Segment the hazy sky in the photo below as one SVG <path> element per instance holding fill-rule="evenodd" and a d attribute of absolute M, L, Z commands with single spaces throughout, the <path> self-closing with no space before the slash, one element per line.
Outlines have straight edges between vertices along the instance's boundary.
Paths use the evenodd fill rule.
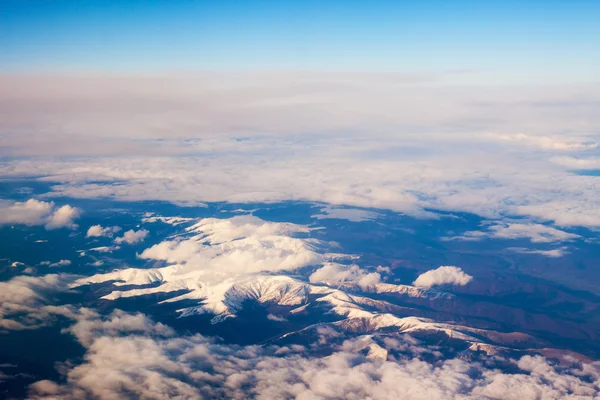
<path fill-rule="evenodd" d="M 0 69 L 6 72 L 76 70 L 144 72 L 160 70 L 292 70 L 341 71 L 464 72 L 477 82 L 494 83 L 498 82 L 575 83 L 600 81 L 600 2 L 592 0 L 555 1 L 465 1 L 311 1 L 148 1 L 45 1 L 3 0 L 0 5 Z"/>

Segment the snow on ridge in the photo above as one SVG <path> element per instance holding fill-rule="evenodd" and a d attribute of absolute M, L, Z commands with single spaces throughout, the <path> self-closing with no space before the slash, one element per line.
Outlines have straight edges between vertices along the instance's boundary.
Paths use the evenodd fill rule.
<path fill-rule="evenodd" d="M 96 275 L 78 280 L 75 285 L 115 281 L 115 286 L 154 284 L 154 287 L 120 291 L 116 290 L 103 297 L 109 300 L 155 293 L 165 293 L 183 290 L 188 292 L 167 301 L 194 299 L 205 301 L 201 306 L 181 311 L 183 315 L 202 312 L 211 312 L 218 315 L 234 315 L 241 305 L 237 299 L 241 295 L 235 291 L 240 289 L 236 284 L 244 283 L 250 277 L 250 285 L 255 284 L 254 291 L 262 291 L 260 275 L 294 270 L 323 262 L 323 255 L 317 252 L 317 248 L 325 248 L 326 244 L 311 238 L 293 237 L 297 233 L 309 233 L 311 228 L 301 225 L 263 221 L 253 216 L 236 216 L 228 219 L 205 218 L 184 229 L 188 237 L 175 240 L 167 240 L 146 249 L 138 257 L 151 260 L 163 260 L 170 264 L 164 267 L 151 269 L 131 268 Z M 298 304 L 291 294 L 284 303 Z M 291 284 L 288 277 L 278 277 L 279 281 L 287 280 L 285 284 Z M 250 291 L 250 298 L 258 297 Z"/>
<path fill-rule="evenodd" d="M 442 298 L 449 299 L 455 296 L 451 293 L 433 289 L 431 289 L 401 284 L 395 284 L 379 282 L 371 285 L 362 286 L 350 283 L 345 284 L 340 288 L 344 288 L 352 290 L 359 290 L 364 293 L 387 294 L 394 294 L 405 295 L 411 297 L 435 299 Z"/>
<path fill-rule="evenodd" d="M 399 317 L 387 312 L 365 310 L 365 306 L 373 307 L 373 302 L 379 302 L 385 310 L 385 302 L 358 295 L 350 294 L 338 289 L 308 283 L 288 276 L 278 275 L 254 275 L 234 279 L 230 279 L 214 284 L 204 284 L 192 279 L 168 282 L 153 288 L 142 288 L 123 291 L 114 291 L 102 298 L 108 300 L 115 300 L 122 297 L 132 297 L 161 292 L 169 292 L 188 289 L 188 293 L 162 301 L 161 303 L 170 303 L 185 299 L 197 299 L 202 304 L 177 310 L 181 317 L 210 313 L 214 315 L 211 323 L 218 323 L 233 317 L 242 309 L 244 302 L 248 300 L 290 307 L 290 313 L 297 309 L 309 306 L 309 295 L 317 295 L 316 301 L 327 306 L 331 312 L 344 318 L 340 321 L 333 323 L 346 329 L 361 329 L 372 332 L 385 328 L 397 328 L 399 332 L 432 331 L 441 331 L 454 338 L 474 343 L 485 343 L 484 339 L 488 336 L 485 330 L 445 323 L 439 323 L 426 318 L 416 317 Z M 142 270 L 128 269 L 107 274 L 103 277 L 97 276 L 88 282 L 127 278 L 130 283 L 145 284 L 159 282 L 166 277 L 155 270 L 146 270 L 147 274 Z M 81 279 L 72 286 L 78 286 L 84 283 Z"/>
<path fill-rule="evenodd" d="M 176 226 L 189 222 L 197 220 L 196 218 L 182 217 L 174 217 L 154 216 L 143 217 L 142 222 L 149 223 L 153 223 L 160 222 L 171 225 Z"/>
<path fill-rule="evenodd" d="M 139 258 L 166 261 L 169 265 L 159 268 L 128 268 L 77 280 L 72 287 L 93 283 L 113 282 L 116 289 L 102 298 L 107 300 L 161 293 L 174 293 L 161 303 L 175 303 L 181 300 L 198 300 L 198 305 L 177 310 L 181 317 L 208 313 L 214 315 L 212 322 L 216 323 L 235 316 L 242 309 L 244 302 L 248 300 L 291 307 L 289 311 L 303 309 L 309 306 L 309 296 L 319 304 L 325 305 L 331 313 L 339 315 L 349 324 L 358 321 L 373 330 L 394 326 L 403 331 L 422 328 L 442 330 L 451 329 L 451 325 L 436 325 L 431 321 L 416 317 L 400 318 L 390 313 L 393 304 L 367 297 L 369 293 L 395 293 L 412 297 L 435 298 L 443 296 L 442 292 L 405 285 L 386 284 L 372 279 L 369 284 L 343 283 L 337 288 L 315 282 L 308 282 L 288 276 L 281 273 L 313 265 L 347 267 L 330 262 L 326 254 L 322 254 L 317 251 L 326 247 L 326 243 L 296 234 L 309 233 L 311 229 L 305 226 L 288 223 L 265 222 L 256 217 L 247 215 L 223 219 L 212 218 L 202 219 L 185 229 L 187 238 L 162 242 L 143 251 Z M 151 287 L 123 288 L 127 286 L 154 285 Z"/>

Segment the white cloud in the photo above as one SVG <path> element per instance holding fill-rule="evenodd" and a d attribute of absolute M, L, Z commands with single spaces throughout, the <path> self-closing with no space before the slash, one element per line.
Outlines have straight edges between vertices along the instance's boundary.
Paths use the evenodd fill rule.
<path fill-rule="evenodd" d="M 559 165 L 561 165 L 571 169 L 579 169 L 583 170 L 594 169 L 600 169 L 600 157 L 581 157 L 564 156 L 560 157 L 554 157 L 551 161 Z"/>
<path fill-rule="evenodd" d="M 272 314 L 268 314 L 267 317 L 267 319 L 278 322 L 282 322 L 287 321 L 284 317 L 282 317 Z"/>
<path fill-rule="evenodd" d="M 540 356 L 524 356 L 515 361 L 504 360 L 514 368 L 514 373 L 503 373 L 500 369 L 458 359 L 442 359 L 429 363 L 421 360 L 420 353 L 440 354 L 435 347 L 431 348 L 407 336 L 389 335 L 379 343 L 368 337 L 347 340 L 334 348 L 330 356 L 310 357 L 303 346 L 278 347 L 272 346 L 241 346 L 220 344 L 200 335 L 175 337 L 169 327 L 154 323 L 141 314 L 131 315 L 117 311 L 106 317 L 82 310 L 78 321 L 70 330 L 87 349 L 83 363 L 67 370 L 65 384 L 59 384 L 49 381 L 40 381 L 31 386 L 30 399 L 64 398 L 69 399 L 96 397 L 103 399 L 128 397 L 147 398 L 245 398 L 272 399 L 287 398 L 310 399 L 360 398 L 395 399 L 402 398 L 421 399 L 482 398 L 530 399 L 589 398 L 599 395 L 597 364 L 574 364 L 568 367 L 554 366 Z M 362 356 L 362 349 L 378 350 L 379 357 Z M 388 356 L 390 349 L 399 352 L 397 356 Z M 325 342 L 333 335 L 321 336 Z"/>
<path fill-rule="evenodd" d="M 359 222 L 373 220 L 383 215 L 375 212 L 365 210 L 349 208 L 343 208 L 327 206 L 320 209 L 321 214 L 316 214 L 312 216 L 312 218 L 323 219 L 344 219 L 353 222 Z"/>
<path fill-rule="evenodd" d="M 581 236 L 552 228 L 553 227 L 532 223 L 498 223 L 493 225 L 488 226 L 486 231 L 469 231 L 460 236 L 447 239 L 474 240 L 478 240 L 484 238 L 511 239 L 519 239 L 526 238 L 535 243 L 547 243 L 576 240 Z"/>
<path fill-rule="evenodd" d="M 547 220 L 551 220 L 560 226 L 571 226 L 600 227 L 600 214 L 598 206 L 593 199 L 581 199 L 577 196 L 571 197 L 567 195 L 562 195 L 563 199 L 556 201 L 548 201 L 543 204 L 518 206 L 515 211 L 519 215 L 531 216 Z M 593 177 L 580 177 L 583 178 L 589 178 L 593 179 Z"/>
<path fill-rule="evenodd" d="M 420 274 L 414 282 L 414 285 L 420 287 L 425 287 L 429 288 L 436 285 L 445 285 L 447 284 L 460 286 L 464 286 L 472 280 L 473 277 L 463 272 L 462 269 L 454 266 L 440 266 L 439 268 Z"/>
<path fill-rule="evenodd" d="M 379 283 L 381 279 L 380 273 L 376 272 L 368 273 L 364 271 L 357 265 L 350 265 L 348 266 L 336 263 L 325 263 L 324 266 L 315 271 L 309 278 L 310 282 L 315 283 L 325 283 L 329 286 L 338 286 L 344 283 L 355 283 L 362 287 L 365 287 Z"/>
<path fill-rule="evenodd" d="M 30 199 L 25 202 L 17 202 L 13 204 L 7 201 L 3 201 L 1 204 L 0 215 L 0 222 L 4 224 L 18 223 L 32 226 L 45 224 L 49 215 L 52 211 L 54 207 L 54 203 L 50 202 L 39 201 L 35 199 Z"/>
<path fill-rule="evenodd" d="M 90 248 L 89 251 L 92 251 L 104 253 L 109 253 L 120 249 L 120 246 L 98 246 L 100 247 Z M 83 250 L 81 253 L 80 251 L 80 256 L 84 256 L 85 254 L 85 252 Z"/>
<path fill-rule="evenodd" d="M 81 215 L 81 210 L 69 205 L 65 205 L 56 209 L 54 202 L 45 202 L 34 199 L 30 199 L 25 202 L 17 202 L 13 203 L 6 201 L 0 201 L 0 224 L 22 224 L 30 226 L 40 225 L 44 225 L 48 230 L 66 227 L 73 229 L 78 226 L 72 222 Z"/>
<path fill-rule="evenodd" d="M 124 232 L 123 237 L 115 238 L 114 242 L 118 244 L 125 243 L 130 244 L 134 244 L 142 242 L 148 235 L 149 231 L 145 229 L 141 229 L 137 231 L 131 230 Z"/>
<path fill-rule="evenodd" d="M 171 225 L 176 226 L 193 221 L 195 218 L 183 217 L 172 217 L 156 216 L 152 216 L 152 214 L 148 214 L 150 215 L 145 217 L 141 221 L 148 223 L 153 223 L 160 222 Z"/>
<path fill-rule="evenodd" d="M 120 232 L 121 228 L 117 226 L 108 227 L 104 227 L 104 228 L 100 225 L 92 225 L 88 230 L 86 234 L 86 237 L 112 237 L 114 233 Z"/>
<path fill-rule="evenodd" d="M 598 148 L 600 117 L 595 106 L 600 99 L 600 87 L 502 87 L 472 88 L 414 84 L 396 75 L 293 73 L 215 74 L 185 78 L 186 86 L 176 77 L 89 76 L 85 77 L 0 76 L 0 81 L 5 86 L 0 123 L 3 133 L 3 145 L 15 156 L 0 166 L 0 175 L 10 177 L 31 176 L 62 184 L 53 188 L 53 194 L 93 198 L 106 196 L 124 200 L 162 200 L 183 204 L 199 204 L 212 201 L 264 201 L 305 200 L 367 208 L 384 208 L 417 216 L 431 216 L 430 209 L 470 212 L 489 218 L 523 215 L 563 225 L 600 226 L 600 204 L 594 177 L 579 176 L 566 170 L 562 164 L 595 165 L 590 153 Z M 111 87 L 129 88 L 117 96 Z M 179 105 L 165 113 L 165 104 Z M 65 122 L 56 128 L 56 119 Z M 99 103 L 103 112 L 98 118 Z"/>
<path fill-rule="evenodd" d="M 307 232 L 308 228 L 301 225 L 267 222 L 252 216 L 238 216 L 228 219 L 206 218 L 185 230 L 194 235 L 191 239 L 176 241 L 164 241 L 141 252 L 140 258 L 164 260 L 173 263 L 184 263 L 189 270 L 196 269 L 224 276 L 231 274 L 244 274 L 269 271 L 291 270 L 320 262 L 321 258 L 313 249 L 317 241 L 292 237 L 294 233 Z"/>
<path fill-rule="evenodd" d="M 53 263 L 49 261 L 44 261 L 39 264 L 42 265 L 43 265 L 51 267 L 58 267 L 67 266 L 71 265 L 71 261 L 69 260 L 62 259 L 62 260 Z"/>
<path fill-rule="evenodd" d="M 68 328 L 68 332 L 72 333 L 78 340 L 83 345 L 87 347 L 91 345 L 96 337 L 101 336 L 117 336 L 123 334 L 136 334 L 155 335 L 167 337 L 176 335 L 174 331 L 164 324 L 153 322 L 141 313 L 131 314 L 118 310 L 113 311 L 108 318 L 104 319 L 96 312 L 90 309 L 80 309 L 77 318 L 77 323 Z"/>
<path fill-rule="evenodd" d="M 228 303 L 226 293 L 237 283 L 243 282 L 247 278 L 260 284 L 259 274 L 265 272 L 290 271 L 322 262 L 324 256 L 316 252 L 317 248 L 324 245 L 317 240 L 292 236 L 310 231 L 307 227 L 288 223 L 267 222 L 252 216 L 238 216 L 228 219 L 206 218 L 187 228 L 187 239 L 167 240 L 146 249 L 139 255 L 140 259 L 163 260 L 172 265 L 160 268 L 144 269 L 130 268 L 80 279 L 79 284 L 116 280 L 135 285 L 159 283 L 157 287 L 150 289 L 142 289 L 124 292 L 116 291 L 105 297 L 112 299 L 137 295 L 141 290 L 145 293 L 169 292 L 179 290 L 186 290 L 190 292 L 169 301 L 184 299 L 205 299 L 201 307 L 193 307 L 193 312 L 204 312 L 209 311 L 226 317 L 230 315 L 230 307 L 238 307 Z M 285 276 L 279 279 L 290 279 Z"/>
<path fill-rule="evenodd" d="M 72 222 L 80 215 L 80 210 L 69 205 L 64 205 L 56 210 L 50 217 L 47 224 L 45 225 L 46 229 L 55 229 L 64 227 L 68 227 L 72 229 L 76 228 L 78 226 Z"/>
<path fill-rule="evenodd" d="M 54 306 L 50 305 L 57 294 L 69 291 L 68 285 L 76 278 L 70 275 L 59 275 L 53 274 L 39 277 L 17 276 L 6 282 L 0 282 L 0 333 L 4 330 L 12 330 L 35 329 L 49 324 L 56 315 L 69 316 L 73 313 L 69 307 Z"/>
<path fill-rule="evenodd" d="M 305 200 L 362 207 L 383 208 L 422 217 L 433 217 L 426 209 L 472 212 L 488 218 L 500 218 L 507 215 L 523 215 L 556 222 L 562 225 L 600 226 L 600 205 L 592 178 L 574 175 L 551 164 L 545 155 L 528 155 L 528 164 L 523 166 L 521 152 L 500 149 L 492 153 L 483 145 L 450 141 L 451 153 L 439 155 L 427 140 L 414 145 L 421 149 L 415 157 L 410 152 L 411 138 L 357 139 L 357 145 L 349 144 L 336 137 L 326 137 L 302 144 L 303 148 L 296 151 L 280 151 L 279 147 L 286 143 L 285 138 L 273 139 L 258 137 L 253 140 L 257 154 L 243 148 L 241 143 L 233 144 L 231 149 L 215 158 L 204 157 L 150 158 L 139 157 L 108 159 L 94 158 L 83 161 L 47 161 L 40 164 L 21 160 L 12 162 L 14 168 L 6 174 L 23 175 L 48 175 L 48 180 L 64 182 L 52 188 L 56 195 L 80 197 L 112 197 L 133 201 L 153 199 L 183 204 L 200 204 L 213 201 L 227 201 L 231 202 Z M 100 184 L 86 181 L 101 178 L 109 182 Z M 467 157 L 463 153 L 469 148 L 475 148 L 474 154 Z M 377 152 L 393 152 L 388 157 L 377 157 Z M 230 143 L 231 139 L 223 138 L 222 143 Z M 199 169 L 206 173 L 195 174 Z"/>
<path fill-rule="evenodd" d="M 140 254 L 140 258 L 162 260 L 172 263 L 186 263 L 204 249 L 203 245 L 194 240 L 184 240 L 180 241 L 164 241 L 151 247 L 146 249 Z"/>
<path fill-rule="evenodd" d="M 489 135 L 490 137 L 500 141 L 519 142 L 523 143 L 529 146 L 538 147 L 547 150 L 569 151 L 576 150 L 590 150 L 598 148 L 600 143 L 596 141 L 592 141 L 582 140 L 582 138 L 565 136 L 528 135 L 521 133 L 515 134 L 495 134 Z"/>
<path fill-rule="evenodd" d="M 566 247 L 562 247 L 557 249 L 548 250 L 530 249 L 518 247 L 509 247 L 507 250 L 523 254 L 534 254 L 552 258 L 557 258 L 562 257 L 569 253 Z"/>

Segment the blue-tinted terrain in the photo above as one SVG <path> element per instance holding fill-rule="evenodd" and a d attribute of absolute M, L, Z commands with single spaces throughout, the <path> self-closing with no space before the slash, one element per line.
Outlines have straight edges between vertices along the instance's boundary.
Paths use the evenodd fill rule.
<path fill-rule="evenodd" d="M 347 281 L 333 285 L 348 295 L 370 298 L 362 309 L 375 315 L 390 315 L 396 318 L 419 317 L 455 328 L 419 328 L 409 334 L 425 343 L 438 345 L 446 357 L 455 357 L 467 351 L 474 339 L 460 339 L 465 327 L 476 329 L 468 335 L 509 355 L 535 353 L 556 355 L 548 350 L 578 353 L 581 358 L 598 359 L 600 355 L 600 245 L 596 232 L 581 228 L 568 230 L 576 239 L 563 242 L 535 243 L 526 238 L 483 238 L 476 240 L 455 239 L 491 224 L 477 215 L 429 210 L 435 216 L 421 219 L 383 210 L 356 209 L 344 218 L 324 214 L 325 204 L 298 202 L 268 203 L 209 203 L 202 207 L 183 207 L 156 201 L 128 202 L 103 199 L 48 198 L 49 185 L 31 181 L 4 181 L 0 196 L 17 202 L 36 197 L 83 209 L 75 229 L 46 230 L 43 226 L 5 225 L 0 228 L 1 255 L 0 280 L 6 282 L 22 275 L 36 277 L 52 274 L 86 277 L 132 268 L 149 270 L 167 266 L 170 262 L 141 258 L 143 251 L 170 238 L 182 240 L 190 235 L 186 228 L 205 218 L 229 219 L 249 214 L 265 222 L 288 223 L 314 228 L 291 236 L 320 243 L 321 250 L 345 255 L 340 265 L 357 265 L 365 272 L 382 271 L 380 282 L 392 285 L 411 285 L 423 272 L 445 265 L 458 266 L 473 279 L 464 286 L 441 285 L 434 294 L 413 295 L 397 290 L 385 291 Z M 296 345 L 309 346 L 317 340 L 317 328 L 330 325 L 347 339 L 367 333 L 395 334 L 397 326 L 370 327 L 367 319 L 357 326 L 356 320 L 331 311 L 335 304 L 317 300 L 319 295 L 307 295 L 302 310 L 283 301 L 265 300 L 259 294 L 241 298 L 235 316 L 215 323 L 215 312 L 197 313 L 182 317 L 181 310 L 203 303 L 193 298 L 163 302 L 191 292 L 184 288 L 107 300 L 100 298 L 112 292 L 158 288 L 161 282 L 115 284 L 113 279 L 102 282 L 71 286 L 72 290 L 52 294 L 48 300 L 52 305 L 94 309 L 108 318 L 116 310 L 144 314 L 184 335 L 201 334 L 234 345 Z M 56 365 L 81 363 L 86 350 L 74 337 L 60 331 L 73 323 L 67 318 L 56 315 L 49 324 L 26 330 L 0 329 L 0 372 L 13 377 L 0 382 L 4 396 L 25 396 L 27 384 L 44 379 L 60 382 L 65 380 Z M 121 231 L 144 229 L 148 231 L 146 238 L 138 243 L 116 245 L 113 236 L 86 237 L 86 229 L 96 224 L 121 227 Z M 320 265 L 310 264 L 281 273 L 265 272 L 265 276 L 285 275 L 305 284 Z M 316 354 L 328 354 L 335 345 L 335 341 L 311 349 Z M 183 218 L 176 224 L 148 219 L 157 216 Z M 549 256 L 535 252 L 551 251 L 559 247 L 562 256 Z"/>

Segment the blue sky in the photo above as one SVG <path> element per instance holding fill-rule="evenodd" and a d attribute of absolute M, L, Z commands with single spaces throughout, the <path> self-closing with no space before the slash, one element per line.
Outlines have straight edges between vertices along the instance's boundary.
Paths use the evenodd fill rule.
<path fill-rule="evenodd" d="M 160 70 L 322 70 L 433 72 L 456 71 L 479 71 L 485 79 L 507 81 L 537 80 L 547 83 L 594 82 L 600 81 L 600 2 L 588 0 L 560 1 L 329 1 L 136 1 L 46 1 L 2 0 L 0 7 L 0 69 L 7 71 L 101 70 L 142 72 Z"/>

